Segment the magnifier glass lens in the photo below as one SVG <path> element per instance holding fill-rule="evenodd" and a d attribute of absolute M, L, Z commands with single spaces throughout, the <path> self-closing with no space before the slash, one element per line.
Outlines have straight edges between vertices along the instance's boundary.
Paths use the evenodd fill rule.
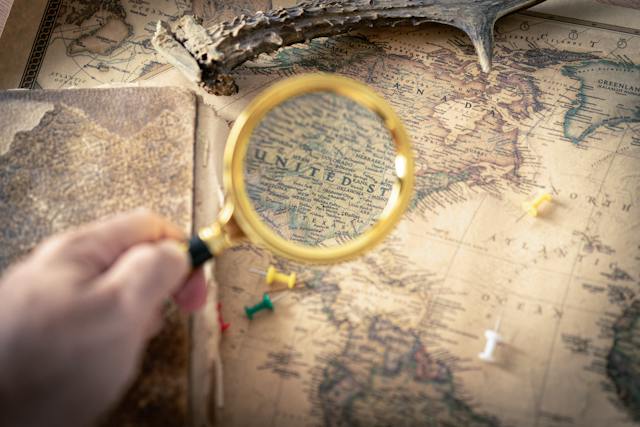
<path fill-rule="evenodd" d="M 332 92 L 313 92 L 286 100 L 268 112 L 254 130 L 249 142 L 244 169 L 246 190 L 255 210 L 265 223 L 283 238 L 305 246 L 326 247 L 336 246 L 361 235 L 374 225 L 387 205 L 395 177 L 394 170 L 395 148 L 391 135 L 378 115 L 350 99 Z"/>

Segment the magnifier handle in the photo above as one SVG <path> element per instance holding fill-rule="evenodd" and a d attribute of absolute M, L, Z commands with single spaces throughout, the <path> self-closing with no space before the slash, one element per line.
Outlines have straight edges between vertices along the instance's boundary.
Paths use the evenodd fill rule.
<path fill-rule="evenodd" d="M 188 252 L 190 256 L 192 267 L 195 269 L 214 257 L 205 242 L 198 236 L 194 235 L 189 241 L 188 248 Z"/>

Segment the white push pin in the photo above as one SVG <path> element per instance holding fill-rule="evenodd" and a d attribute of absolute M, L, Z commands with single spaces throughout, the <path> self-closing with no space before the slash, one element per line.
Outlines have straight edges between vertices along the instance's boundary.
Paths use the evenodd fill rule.
<path fill-rule="evenodd" d="M 495 360 L 493 354 L 498 343 L 502 341 L 502 339 L 498 332 L 500 324 L 501 318 L 499 317 L 496 323 L 494 330 L 485 330 L 486 343 L 483 352 L 478 354 L 478 357 L 482 360 L 488 362 L 494 362 Z"/>

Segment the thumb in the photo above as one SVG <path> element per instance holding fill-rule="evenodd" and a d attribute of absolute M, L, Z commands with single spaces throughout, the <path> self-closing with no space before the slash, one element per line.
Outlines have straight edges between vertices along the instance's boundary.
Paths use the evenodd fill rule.
<path fill-rule="evenodd" d="M 176 241 L 167 240 L 154 244 L 148 243 L 136 245 L 121 255 L 108 271 L 100 278 L 102 288 L 115 288 L 116 293 L 120 295 L 127 308 L 145 316 L 146 320 L 155 313 L 170 296 L 177 291 L 186 279 L 190 269 L 190 264 L 186 253 L 181 251 Z"/>

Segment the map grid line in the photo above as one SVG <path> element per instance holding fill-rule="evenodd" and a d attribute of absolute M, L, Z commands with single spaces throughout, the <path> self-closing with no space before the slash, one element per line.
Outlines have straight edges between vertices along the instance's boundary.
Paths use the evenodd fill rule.
<path fill-rule="evenodd" d="M 544 396 L 548 379 L 551 363 L 548 363 L 545 367 L 545 371 L 541 388 L 540 396 L 537 405 L 537 409 L 535 417 L 535 427 L 538 427 L 542 413 L 542 396 Z M 574 279 L 573 275 L 580 260 L 579 253 L 576 256 L 572 265 L 570 276 L 568 280 L 560 307 L 563 314 L 565 313 L 565 306 L 566 300 L 569 294 L 569 290 Z M 560 325 L 562 321 L 562 316 L 557 321 L 552 334 L 551 344 L 547 360 L 551 361 L 553 358 L 555 347 L 555 343 L 557 342 Z M 612 157 L 598 189 L 597 198 L 601 195 L 603 189 L 617 154 L 616 152 Z M 588 231 L 595 211 L 597 207 L 593 206 L 587 219 L 586 222 L 584 233 Z M 617 151 L 622 144 L 626 131 L 620 137 L 620 139 L 616 151 Z"/>

